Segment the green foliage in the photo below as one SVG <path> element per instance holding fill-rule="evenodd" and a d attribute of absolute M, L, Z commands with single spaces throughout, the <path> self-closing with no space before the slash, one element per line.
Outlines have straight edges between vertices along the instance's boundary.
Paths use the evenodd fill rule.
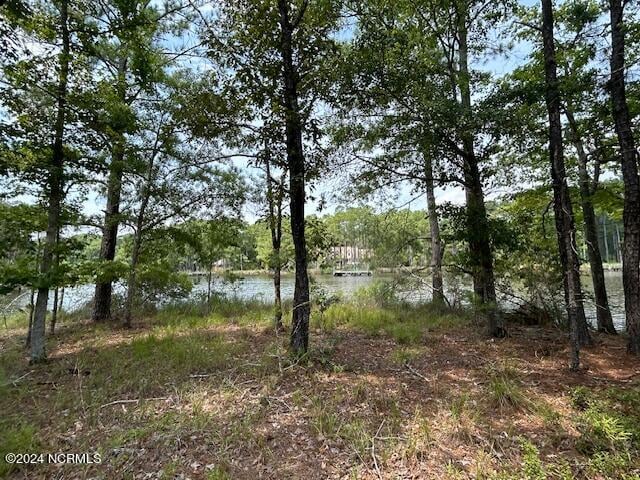
<path fill-rule="evenodd" d="M 364 305 L 382 307 L 390 307 L 399 303 L 396 287 L 392 282 L 381 280 L 375 280 L 369 284 L 360 288 L 353 295 L 355 301 L 360 304 Z"/>
<path fill-rule="evenodd" d="M 583 454 L 590 457 L 588 469 L 596 475 L 602 475 L 606 478 L 629 478 L 629 469 L 640 452 L 640 416 L 637 411 L 637 403 L 640 398 L 640 390 L 636 388 L 621 389 L 612 388 L 602 391 L 591 390 L 584 387 L 579 387 L 572 390 L 571 395 L 574 406 L 579 411 L 576 426 L 580 434 L 576 444 L 576 449 Z"/>
<path fill-rule="evenodd" d="M 535 445 L 526 440 L 522 440 L 521 445 L 523 457 L 523 472 L 527 480 L 546 480 L 547 478 L 542 462 L 540 459 L 539 452 Z"/>

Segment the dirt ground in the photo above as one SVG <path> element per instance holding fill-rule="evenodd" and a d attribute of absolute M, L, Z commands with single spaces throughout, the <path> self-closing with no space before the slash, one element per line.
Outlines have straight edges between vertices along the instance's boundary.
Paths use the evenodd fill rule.
<path fill-rule="evenodd" d="M 277 337 L 265 324 L 201 324 L 187 328 L 160 327 L 144 323 L 129 331 L 81 324 L 63 327 L 49 345 L 50 362 L 39 367 L 26 364 L 22 330 L 11 330 L 0 335 L 0 356 L 6 377 L 0 395 L 1 427 L 6 435 L 1 452 L 63 452 L 100 454 L 101 464 L 66 464 L 2 465 L 8 478 L 189 479 L 291 479 L 357 478 L 368 479 L 513 478 L 639 478 L 636 431 L 622 437 L 622 443 L 606 435 L 601 446 L 588 416 L 596 399 L 619 414 L 640 396 L 640 361 L 625 354 L 624 339 L 595 335 L 595 346 L 582 351 L 582 370 L 570 373 L 566 336 L 554 329 L 512 326 L 508 338 L 493 341 L 484 337 L 478 327 L 426 330 L 419 342 L 403 346 L 385 335 L 371 335 L 346 327 L 326 332 L 312 331 L 310 357 L 294 363 L 286 353 L 286 337 Z M 632 428 L 639 418 L 628 418 Z"/>

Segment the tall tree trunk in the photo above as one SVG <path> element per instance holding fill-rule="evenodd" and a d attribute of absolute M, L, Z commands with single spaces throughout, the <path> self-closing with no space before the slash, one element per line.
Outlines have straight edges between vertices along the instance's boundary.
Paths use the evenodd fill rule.
<path fill-rule="evenodd" d="M 572 206 L 569 194 L 564 161 L 560 107 L 560 99 L 557 75 L 553 26 L 553 13 L 552 0 L 542 0 L 543 23 L 542 34 L 543 38 L 546 88 L 545 93 L 549 122 L 549 148 L 554 197 L 554 211 L 560 258 L 563 271 L 563 281 L 565 293 L 565 301 L 570 326 L 572 353 L 571 358 L 571 369 L 576 370 L 579 366 L 579 350 L 581 343 L 579 328 L 581 317 L 584 318 L 579 270 L 579 263 L 575 241 L 575 231 Z"/>
<path fill-rule="evenodd" d="M 64 177 L 64 155 L 63 146 L 66 116 L 66 100 L 70 60 L 70 35 L 68 27 L 68 9 L 67 0 L 62 0 L 59 7 L 62 42 L 62 49 L 59 56 L 59 73 L 57 91 L 57 106 L 52 157 L 48 175 L 48 206 L 46 238 L 40 265 L 40 273 L 43 277 L 42 284 L 38 289 L 31 333 L 31 363 L 46 361 L 45 343 L 46 317 L 50 284 L 50 280 L 59 229 L 62 204 L 64 193 L 63 185 Z"/>
<path fill-rule="evenodd" d="M 424 154 L 426 179 L 425 184 L 427 202 L 428 218 L 430 227 L 431 257 L 430 265 L 432 278 L 433 302 L 438 304 L 442 304 L 446 302 L 443 288 L 442 261 L 444 252 L 440 235 L 440 231 L 433 179 L 433 168 L 431 156 L 428 154 Z"/>
<path fill-rule="evenodd" d="M 305 165 L 302 142 L 302 128 L 297 94 L 298 75 L 293 60 L 293 50 L 292 41 L 294 25 L 290 18 L 289 5 L 288 0 L 278 0 L 278 6 L 280 17 L 280 49 L 283 65 L 283 104 L 285 115 L 287 160 L 289 169 L 290 181 L 290 209 L 291 227 L 295 256 L 295 279 L 290 346 L 292 352 L 298 355 L 304 354 L 308 348 L 310 307 L 309 282 L 307 268 L 307 260 L 304 211 L 305 207 Z"/>
<path fill-rule="evenodd" d="M 281 285 L 281 249 L 282 227 L 282 207 L 284 184 L 284 175 L 276 193 L 273 190 L 273 179 L 271 175 L 271 158 L 269 146 L 265 144 L 265 162 L 267 182 L 267 198 L 269 213 L 269 225 L 272 243 L 274 299 L 274 325 L 276 332 L 283 331 L 282 314 Z"/>
<path fill-rule="evenodd" d="M 103 227 L 100 254 L 99 258 L 103 262 L 112 262 L 115 258 L 118 229 L 120 220 L 119 215 L 122 184 L 124 153 L 124 145 L 122 140 L 118 140 L 114 146 L 107 187 L 107 202 Z M 109 320 L 111 316 L 112 290 L 112 278 L 97 281 L 95 288 L 94 301 L 92 320 L 98 322 Z"/>
<path fill-rule="evenodd" d="M 481 174 L 474 148 L 474 138 L 472 130 L 466 124 L 462 136 L 464 155 L 464 174 L 466 202 L 467 225 L 469 237 L 469 246 L 472 265 L 474 292 L 479 301 L 486 305 L 488 317 L 487 330 L 489 335 L 495 337 L 504 337 L 506 333 L 501 317 L 497 311 L 494 268 L 489 225 L 484 198 Z M 469 71 L 468 66 L 467 14 L 461 14 L 459 19 L 458 32 L 459 47 L 458 56 L 458 76 L 457 81 L 460 92 L 460 99 L 466 122 L 470 122 L 472 117 L 472 109 Z"/>
<path fill-rule="evenodd" d="M 588 172 L 588 158 L 578 131 L 577 124 L 571 108 L 568 105 L 565 111 L 572 133 L 572 137 L 578 156 L 579 188 L 584 221 L 584 226 L 588 255 L 596 305 L 597 330 L 604 333 L 616 334 L 609 306 L 601 255 L 598 243 L 598 238 L 596 218 L 592 200 L 592 196 L 595 190 L 597 179 L 594 179 L 593 186 Z"/>
<path fill-rule="evenodd" d="M 610 86 L 613 116 L 622 158 L 621 165 L 624 187 L 624 206 L 623 219 L 624 227 L 623 250 L 623 284 L 625 299 L 626 326 L 629 335 L 628 352 L 640 356 L 640 181 L 638 171 L 637 155 L 626 96 L 625 75 L 625 38 L 622 0 L 610 0 L 611 36 L 612 51 L 610 62 L 611 73 Z"/>
<path fill-rule="evenodd" d="M 146 210 L 149 203 L 151 192 L 151 183 L 153 183 L 155 158 L 158 150 L 158 143 L 157 140 L 150 158 L 146 177 L 140 190 L 141 198 L 140 206 L 136 220 L 133 245 L 130 263 L 130 270 L 128 280 L 128 285 L 124 311 L 124 319 L 123 323 L 126 328 L 130 328 L 132 324 L 132 316 L 133 302 L 137 293 L 137 270 L 142 246 L 146 217 Z"/>
<path fill-rule="evenodd" d="M 113 262 L 115 257 L 117 238 L 120 219 L 120 201 L 124 168 L 125 146 L 125 137 L 123 132 L 117 131 L 115 135 L 113 146 L 107 186 L 107 201 L 102 236 L 100 254 L 99 258 L 103 262 Z M 98 280 L 95 287 L 94 302 L 92 316 L 92 321 L 99 322 L 109 320 L 111 316 L 112 290 L 112 278 Z M 117 85 L 119 100 L 125 103 L 126 97 L 126 76 L 127 62 L 124 57 L 119 64 Z"/>

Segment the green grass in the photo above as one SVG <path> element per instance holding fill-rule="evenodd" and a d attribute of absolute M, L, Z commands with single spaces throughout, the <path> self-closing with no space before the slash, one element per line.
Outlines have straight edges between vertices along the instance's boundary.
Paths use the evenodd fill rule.
<path fill-rule="evenodd" d="M 520 383 L 518 371 L 506 361 L 499 364 L 491 366 L 487 369 L 487 374 L 489 378 L 488 387 L 488 392 L 490 397 L 497 406 L 501 408 L 511 407 L 516 408 L 521 408 L 529 405 L 527 398 L 523 391 Z"/>
<path fill-rule="evenodd" d="M 29 424 L 19 424 L 17 425 L 11 424 L 7 421 L 2 421 L 0 425 L 0 477 L 6 476 L 19 467 L 17 465 L 5 463 L 5 455 L 8 453 L 36 453 L 38 445 L 36 434 L 36 428 Z"/>
<path fill-rule="evenodd" d="M 448 310 L 429 304 L 414 305 L 400 304 L 385 307 L 371 306 L 364 306 L 353 303 L 338 303 L 330 306 L 322 315 L 316 314 L 312 315 L 312 326 L 330 332 L 343 326 L 359 330 L 369 335 L 376 336 L 384 335 L 394 338 L 400 345 L 415 345 L 421 343 L 425 333 L 431 330 L 437 330 L 445 328 L 453 328 L 467 323 L 467 317 L 461 312 Z"/>

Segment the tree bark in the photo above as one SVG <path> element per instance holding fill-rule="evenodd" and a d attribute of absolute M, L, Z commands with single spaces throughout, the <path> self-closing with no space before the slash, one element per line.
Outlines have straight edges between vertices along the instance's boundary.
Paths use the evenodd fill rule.
<path fill-rule="evenodd" d="M 282 206 L 284 185 L 281 183 L 278 187 L 278 191 L 274 194 L 273 187 L 273 179 L 271 175 L 271 162 L 269 146 L 265 144 L 265 162 L 267 182 L 267 197 L 269 213 L 269 225 L 272 243 L 273 265 L 274 305 L 274 325 L 276 332 L 283 331 L 282 314 L 281 285 L 281 272 L 282 266 L 280 253 L 281 249 L 282 227 Z M 284 181 L 283 175 L 282 181 Z"/>
<path fill-rule="evenodd" d="M 67 105 L 66 100 L 70 60 L 70 35 L 68 25 L 68 5 L 66 0 L 62 0 L 59 7 L 62 44 L 62 49 L 59 56 L 59 75 L 56 95 L 57 99 L 56 116 L 52 157 L 48 175 L 48 205 L 46 238 L 41 260 L 40 271 L 43 283 L 38 289 L 36 302 L 31 332 L 31 354 L 30 359 L 32 363 L 46 361 L 45 339 L 46 323 L 45 325 L 51 276 L 60 223 L 61 211 L 64 194 L 63 184 L 64 180 L 64 153 L 63 146 Z"/>
<path fill-rule="evenodd" d="M 120 221 L 119 215 L 122 184 L 124 153 L 124 146 L 122 141 L 118 140 L 114 147 L 110 168 L 107 189 L 107 202 L 103 227 L 100 254 L 99 258 L 103 262 L 113 262 L 115 256 L 118 230 Z M 111 316 L 112 290 L 112 280 L 110 279 L 96 282 L 92 320 L 98 322 L 109 320 Z"/>
<path fill-rule="evenodd" d="M 145 217 L 151 194 L 151 184 L 154 178 L 154 172 L 155 158 L 157 153 L 158 143 L 157 141 L 149 161 L 147 174 L 141 189 L 141 200 L 136 222 L 131 258 L 127 292 L 124 309 L 124 327 L 129 328 L 132 326 L 132 315 L 133 303 L 137 290 L 137 271 L 143 239 L 146 217 Z"/>
<path fill-rule="evenodd" d="M 442 304 L 446 303 L 443 287 L 442 262 L 444 252 L 440 235 L 440 231 L 433 179 L 433 168 L 431 156 L 426 153 L 424 157 L 426 178 L 425 185 L 426 192 L 428 217 L 430 229 L 431 257 L 430 263 L 432 279 L 433 303 Z"/>
<path fill-rule="evenodd" d="M 55 334 L 55 330 L 57 318 L 58 311 L 59 289 L 57 286 L 54 291 L 53 306 L 51 314 L 50 325 L 50 334 L 53 335 Z"/>
<path fill-rule="evenodd" d="M 137 228 L 134 237 L 134 243 L 132 249 L 132 253 L 130 261 L 130 270 L 128 279 L 127 292 L 124 305 L 123 326 L 126 328 L 130 328 L 132 324 L 132 317 L 133 303 L 137 290 L 137 269 L 142 242 L 142 230 Z"/>
<path fill-rule="evenodd" d="M 549 149 L 554 198 L 554 212 L 560 258 L 563 272 L 563 282 L 565 294 L 565 301 L 569 322 L 571 338 L 571 369 L 576 371 L 579 367 L 579 351 L 581 344 L 579 328 L 580 322 L 584 315 L 579 270 L 579 263 L 575 241 L 575 231 L 572 206 L 569 195 L 564 160 L 560 107 L 560 98 L 557 75 L 553 26 L 553 13 L 552 0 L 542 0 L 543 25 L 542 32 L 544 53 L 545 75 L 545 98 L 547 106 L 549 122 Z"/>
<path fill-rule="evenodd" d="M 120 201 L 124 166 L 125 146 L 124 132 L 116 132 L 112 152 L 112 158 L 109 168 L 109 174 L 107 186 L 107 201 L 102 236 L 100 254 L 99 258 L 103 262 L 113 262 L 115 256 L 118 230 L 120 221 Z M 111 316 L 112 290 L 112 278 L 96 281 L 92 319 L 95 323 L 109 320 Z M 126 92 L 126 58 L 119 63 L 118 80 L 118 94 L 121 101 L 125 102 Z"/>
<path fill-rule="evenodd" d="M 33 323 L 34 309 L 35 291 L 32 287 L 30 294 L 29 308 L 28 321 L 28 329 L 27 336 L 25 342 L 25 347 L 30 348 L 31 344 L 32 328 Z"/>
<path fill-rule="evenodd" d="M 307 352 L 308 346 L 310 307 L 309 282 L 307 268 L 307 254 L 306 250 L 304 210 L 305 206 L 305 165 L 302 142 L 302 127 L 297 93 L 298 75 L 293 60 L 293 49 L 292 42 L 294 26 L 290 18 L 289 5 L 288 0 L 278 0 L 279 20 L 281 32 L 280 39 L 280 51 L 282 59 L 283 101 L 285 116 L 287 160 L 290 178 L 290 211 L 291 227 L 295 256 L 295 280 L 290 347 L 294 354 L 301 355 Z"/>
<path fill-rule="evenodd" d="M 625 299 L 626 328 L 629 335 L 628 352 L 640 356 L 640 181 L 638 171 L 637 155 L 626 96 L 625 75 L 625 36 L 623 20 L 624 7 L 621 0 L 609 0 L 610 10 L 612 51 L 610 61 L 611 74 L 610 87 L 613 117 L 621 153 L 621 167 L 624 186 L 624 201 L 623 222 L 624 226 L 623 249 L 623 284 Z"/>
<path fill-rule="evenodd" d="M 616 334 L 609 305 L 601 255 L 598 243 L 598 238 L 596 218 L 592 200 L 592 196 L 595 190 L 595 182 L 593 188 L 588 169 L 588 158 L 578 131 L 576 120 L 571 109 L 567 106 L 565 110 L 569 126 L 572 131 L 572 139 L 577 152 L 578 158 L 579 188 L 584 221 L 584 226 L 587 250 L 594 291 L 596 306 L 597 328 L 600 333 Z"/>
<path fill-rule="evenodd" d="M 496 300 L 495 279 L 493 265 L 493 253 L 491 243 L 489 224 L 485 203 L 481 175 L 477 158 L 474 147 L 474 136 L 469 126 L 465 126 L 462 135 L 464 172 L 467 224 L 469 239 L 469 246 L 473 276 L 474 292 L 477 298 L 487 309 L 487 333 L 493 337 L 504 337 L 506 333 L 501 317 L 497 310 Z M 468 123 L 472 117 L 472 108 L 469 71 L 468 66 L 467 14 L 462 12 L 459 19 L 458 30 L 459 49 L 458 54 L 458 76 L 457 81 L 460 92 L 461 107 Z"/>

